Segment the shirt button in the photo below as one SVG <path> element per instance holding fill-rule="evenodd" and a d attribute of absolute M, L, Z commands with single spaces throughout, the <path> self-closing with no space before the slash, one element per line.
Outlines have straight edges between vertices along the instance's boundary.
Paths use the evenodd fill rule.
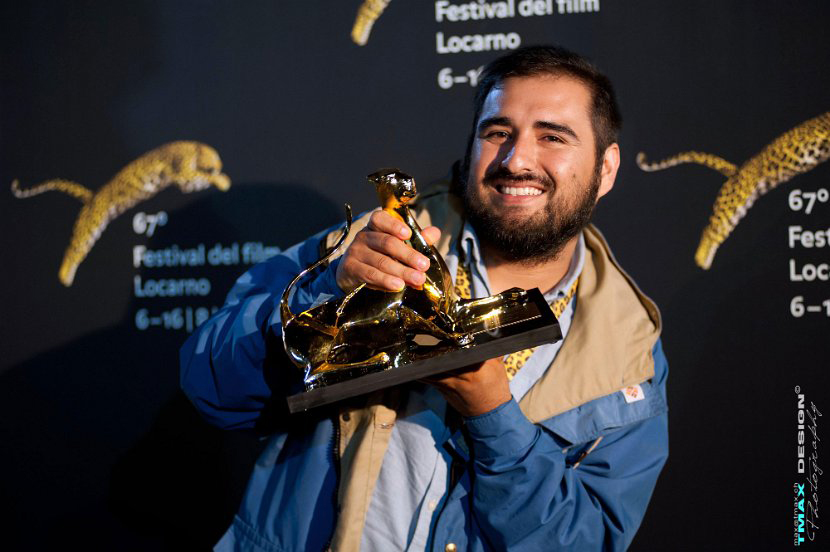
<path fill-rule="evenodd" d="M 452 543 L 450 543 L 445 546 L 445 552 L 455 552 L 457 551 L 457 547 L 456 544 Z"/>
<path fill-rule="evenodd" d="M 428 503 L 428 507 L 429 511 L 434 511 L 437 505 L 437 504 L 436 500 L 430 500 Z"/>

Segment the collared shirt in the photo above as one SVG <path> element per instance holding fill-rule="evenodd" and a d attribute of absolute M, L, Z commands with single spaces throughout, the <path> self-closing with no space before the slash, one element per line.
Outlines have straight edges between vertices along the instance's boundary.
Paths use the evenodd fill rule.
<path fill-rule="evenodd" d="M 438 390 L 426 384 L 414 382 L 409 387 L 405 402 L 399 411 L 367 514 L 361 544 L 361 550 L 401 550 L 414 551 L 426 549 L 436 519 L 447 493 L 448 473 L 452 458 L 447 442 L 452 433 L 445 423 L 447 404 Z M 471 292 L 474 298 L 491 296 L 491 289 L 475 232 L 467 222 L 458 241 L 454 243 L 444 259 L 454 279 L 459 263 L 467 265 L 471 276 Z M 558 319 L 563 337 L 559 342 L 538 347 L 510 383 L 511 392 L 517 403 L 552 363 L 570 327 L 576 302 L 575 296 Z M 544 295 L 549 303 L 565 296 L 582 270 L 585 259 L 584 237 L 580 234 L 568 271 L 563 278 Z"/>

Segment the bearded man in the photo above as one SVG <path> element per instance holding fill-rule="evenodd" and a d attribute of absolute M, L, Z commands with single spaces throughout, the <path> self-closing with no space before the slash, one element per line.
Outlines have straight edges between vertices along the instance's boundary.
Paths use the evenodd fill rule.
<path fill-rule="evenodd" d="M 485 362 L 462 371 L 388 390 L 341 406 L 334 419 L 308 416 L 276 430 L 255 469 L 240 511 L 217 550 L 622 550 L 632 542 L 668 453 L 666 390 L 667 363 L 659 341 L 660 313 L 617 264 L 600 232 L 589 223 L 595 204 L 612 189 L 621 157 L 616 137 L 621 121 L 611 83 L 582 57 L 555 46 L 520 49 L 486 66 L 477 89 L 473 127 L 465 158 L 451 182 L 421 192 L 416 208 L 425 235 L 444 257 L 461 296 L 484 297 L 514 287 L 541 289 L 557 315 L 564 337 L 562 341 Z M 270 355 L 281 332 L 278 299 L 289 279 L 317 258 L 320 248 L 333 242 L 337 232 L 326 231 L 249 270 L 237 283 L 224 307 L 189 339 L 182 349 L 182 385 L 204 417 L 225 428 L 256 427 L 272 394 L 278 401 L 286 394 L 284 375 Z M 429 261 L 406 244 L 410 228 L 381 210 L 356 222 L 344 254 L 294 294 L 295 309 L 302 310 L 324 297 L 342 295 L 365 281 L 374 288 L 394 290 L 423 284 Z"/>

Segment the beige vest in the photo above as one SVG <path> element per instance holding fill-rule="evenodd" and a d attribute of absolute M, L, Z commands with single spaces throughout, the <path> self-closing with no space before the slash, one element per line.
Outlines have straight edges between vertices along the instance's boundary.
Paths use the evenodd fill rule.
<path fill-rule="evenodd" d="M 585 228 L 586 257 L 577 292 L 577 305 L 569 332 L 553 363 L 521 400 L 520 407 L 529 420 L 536 423 L 628 386 L 644 382 L 654 376 L 653 348 L 660 334 L 661 322 L 660 314 L 654 303 L 643 294 L 629 276 L 618 265 L 602 235 L 594 226 Z M 339 417 L 340 433 L 339 449 L 341 466 L 338 498 L 340 510 L 331 550 L 347 552 L 359 550 L 366 515 L 395 421 L 399 390 L 392 389 L 370 395 L 363 407 L 344 409 Z M 443 255 L 448 252 L 453 239 L 457 239 L 463 227 L 461 201 L 449 193 L 446 184 L 438 184 L 419 196 L 415 210 L 421 227 L 435 225 L 443 230 L 436 249 Z M 367 214 L 354 222 L 342 251 L 368 222 Z M 339 233 L 333 232 L 325 243 L 329 248 L 337 239 Z"/>

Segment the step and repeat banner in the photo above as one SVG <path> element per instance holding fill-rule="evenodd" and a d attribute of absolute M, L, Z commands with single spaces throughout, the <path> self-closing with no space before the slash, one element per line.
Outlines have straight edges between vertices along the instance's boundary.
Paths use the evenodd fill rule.
<path fill-rule="evenodd" d="M 826 548 L 819 508 L 830 411 L 830 138 L 830 4 L 819 0 L 801 2 L 562 0 L 342 0 L 338 2 L 231 1 L 23 2 L 2 6 L 0 128 L 0 238 L 2 244 L 0 344 L 0 499 L 4 540 L 14 549 L 48 549 L 79 541 L 106 550 L 206 549 L 224 532 L 261 443 L 250 435 L 220 432 L 202 422 L 178 389 L 178 347 L 218 307 L 235 279 L 250 266 L 343 219 L 344 202 L 361 212 L 377 201 L 364 176 L 380 167 L 397 166 L 423 183 L 443 177 L 463 154 L 471 124 L 471 96 L 484 63 L 522 45 L 557 43 L 586 55 L 613 79 L 623 112 L 622 164 L 616 186 L 594 215 L 621 263 L 662 309 L 669 379 L 671 453 L 633 550 Z"/>

